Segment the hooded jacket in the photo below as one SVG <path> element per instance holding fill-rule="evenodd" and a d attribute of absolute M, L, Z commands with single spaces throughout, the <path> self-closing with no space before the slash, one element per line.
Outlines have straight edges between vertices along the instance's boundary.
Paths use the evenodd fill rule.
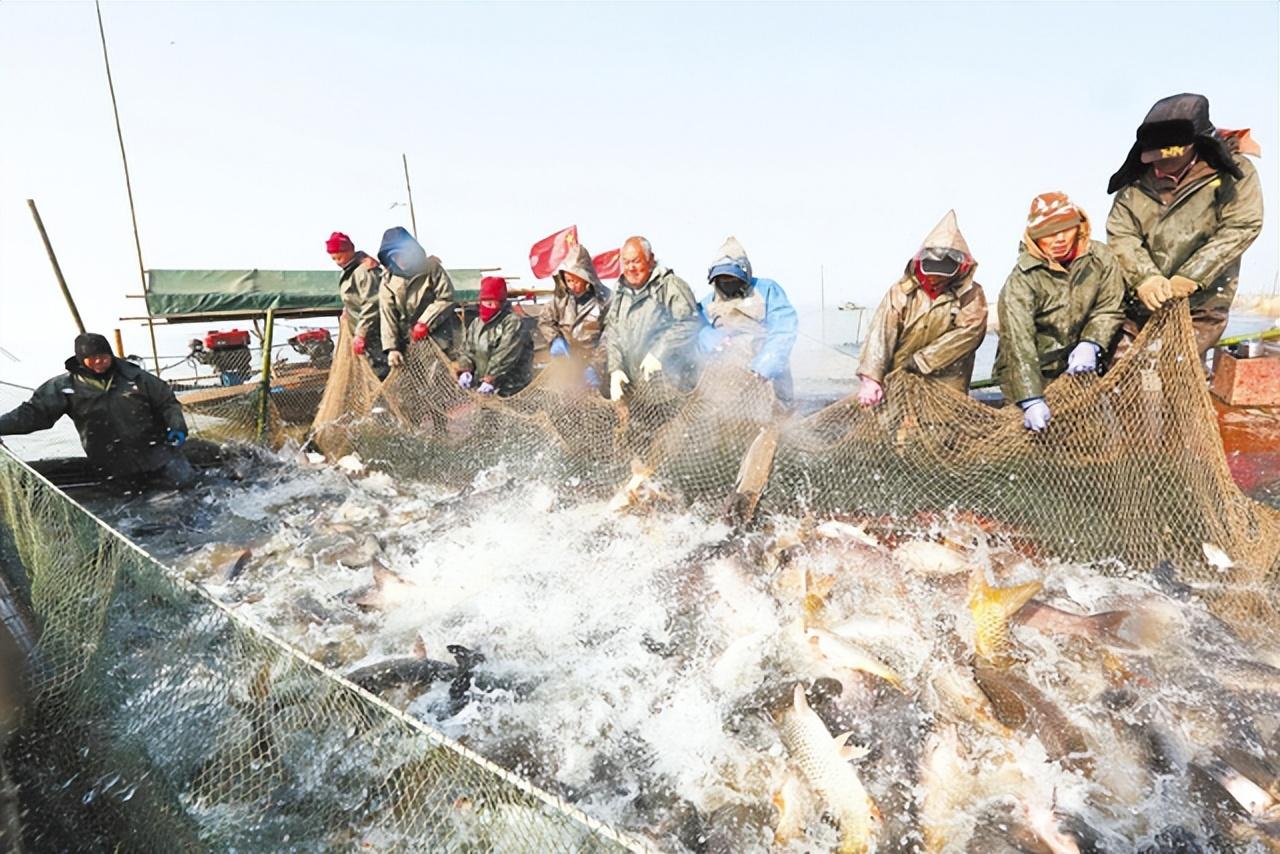
<path fill-rule="evenodd" d="M 857 374 L 881 382 L 890 371 L 907 368 L 943 383 L 963 394 L 967 392 L 973 369 L 975 354 L 986 333 L 988 309 L 983 289 L 974 279 L 977 263 L 971 263 L 963 277 L 932 301 L 912 274 L 912 263 L 908 262 L 904 276 L 890 288 L 874 315 L 863 346 Z M 972 262 L 969 248 L 958 228 L 954 212 L 949 212 L 925 239 L 921 249 L 956 249 Z"/>
<path fill-rule="evenodd" d="M 1123 320 L 1124 284 L 1120 268 L 1108 246 L 1091 240 L 1089 220 L 1081 209 L 1076 256 L 1067 268 L 1047 257 L 1025 231 L 1019 256 L 998 298 L 1000 332 L 994 369 L 1007 400 L 1015 403 L 1042 396 L 1045 381 L 1060 375 L 1066 369 L 1069 352 L 1082 340 L 1096 344 L 1104 355 L 1110 350 Z"/>
<path fill-rule="evenodd" d="M 340 296 L 347 314 L 353 336 L 365 338 L 376 337 L 380 312 L 379 299 L 380 287 L 384 271 L 378 266 L 366 263 L 373 260 L 365 252 L 357 251 L 353 259 L 341 271 L 339 283 Z"/>
<path fill-rule="evenodd" d="M 385 350 L 405 351 L 410 343 L 410 332 L 416 322 L 426 323 L 435 332 L 438 327 L 448 325 L 457 318 L 453 313 L 457 305 L 452 282 L 437 256 L 428 256 L 418 242 L 404 228 L 396 227 L 385 231 L 378 258 L 386 271 L 379 293 L 382 345 Z"/>
<path fill-rule="evenodd" d="M 529 384 L 532 374 L 533 346 L 531 336 L 519 317 L 506 305 L 486 323 L 476 316 L 467 327 L 458 366 L 459 370 L 473 373 L 477 381 L 491 375 L 499 394 L 503 396 L 514 394 Z"/>
<path fill-rule="evenodd" d="M 735 237 L 728 237 L 711 268 L 728 263 L 736 266 L 746 273 L 748 280 L 747 288 L 740 297 L 727 298 L 713 286 L 710 294 L 700 301 L 699 307 L 706 324 L 727 336 L 730 344 L 739 339 L 748 346 L 752 371 L 773 381 L 789 374 L 790 357 L 798 332 L 798 315 L 781 286 L 774 280 L 754 277 L 749 257 Z"/>
<path fill-rule="evenodd" d="M 602 284 L 594 268 L 590 253 L 579 243 L 574 252 L 559 265 L 554 273 L 555 287 L 552 302 L 538 317 L 538 327 L 548 344 L 558 337 L 564 339 L 574 354 L 594 363 L 601 354 L 597 353 L 612 292 Z M 566 272 L 588 281 L 588 287 L 581 297 L 576 297 L 566 286 L 564 276 Z"/>
<path fill-rule="evenodd" d="M 87 458 L 92 465 L 112 476 L 125 477 L 156 471 L 166 465 L 177 451 L 165 444 L 167 430 L 188 431 L 181 407 L 168 384 L 130 362 L 116 358 L 109 372 L 100 376 L 85 369 L 74 356 L 65 362 L 67 372 L 42 384 L 27 401 L 0 417 L 0 435 L 26 434 L 50 428 L 64 415 L 70 416 L 76 427 Z"/>
<path fill-rule="evenodd" d="M 696 366 L 694 348 L 702 322 L 697 303 L 688 285 L 669 268 L 655 265 L 646 284 L 636 288 L 620 277 L 606 313 L 606 333 L 607 372 L 622 370 L 633 382 L 641 378 L 641 363 L 650 351 L 662 363 L 664 372 L 679 386 L 692 385 Z"/>

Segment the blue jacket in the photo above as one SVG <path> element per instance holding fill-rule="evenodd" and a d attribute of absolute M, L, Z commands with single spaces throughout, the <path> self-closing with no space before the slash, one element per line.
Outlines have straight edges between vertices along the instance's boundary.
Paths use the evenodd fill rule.
<path fill-rule="evenodd" d="M 735 299 L 726 299 L 714 289 L 699 302 L 699 308 L 707 325 L 699 336 L 699 349 L 705 353 L 713 352 L 728 337 L 740 334 L 751 334 L 752 320 L 762 329 L 764 338 L 751 363 L 751 370 L 768 379 L 776 379 L 788 370 L 791 352 L 797 336 L 798 316 L 782 287 L 775 280 L 752 277 L 745 296 Z"/>

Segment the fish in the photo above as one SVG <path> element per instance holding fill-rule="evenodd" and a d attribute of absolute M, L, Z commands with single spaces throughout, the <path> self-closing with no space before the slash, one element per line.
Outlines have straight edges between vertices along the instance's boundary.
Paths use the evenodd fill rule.
<path fill-rule="evenodd" d="M 1202 542 L 1202 551 L 1208 563 L 1216 569 L 1223 572 L 1235 566 L 1234 562 L 1224 550 L 1217 546 L 1207 542 Z"/>
<path fill-rule="evenodd" d="M 996 666 L 978 659 L 972 664 L 976 683 L 989 700 L 997 719 L 1010 728 L 1036 735 L 1040 740 L 1048 757 L 1073 770 L 1089 771 L 1093 763 L 1089 747 L 1080 729 L 1034 685 L 1012 672 L 1012 668 Z"/>
<path fill-rule="evenodd" d="M 1116 632 L 1130 615 L 1128 610 L 1117 610 L 1085 615 L 1075 614 L 1038 601 L 1032 600 L 1023 605 L 1013 616 L 1014 621 L 1046 633 L 1075 636 L 1088 640 L 1101 640 L 1114 645 L 1134 649 L 1134 644 L 1120 637 Z"/>
<path fill-rule="evenodd" d="M 878 808 L 867 792 L 849 760 L 866 755 L 866 748 L 848 744 L 849 732 L 834 738 L 818 716 L 808 707 L 802 685 L 795 685 L 793 707 L 785 712 L 780 723 L 780 732 L 784 746 L 805 780 L 826 805 L 839 827 L 839 851 L 843 854 L 863 854 L 871 850 L 883 820 Z"/>
<path fill-rule="evenodd" d="M 901 565 L 917 574 L 936 576 L 946 576 L 959 574 L 969 569 L 970 563 L 966 555 L 947 545 L 929 540 L 910 540 L 899 545 L 893 552 L 894 559 Z"/>
<path fill-rule="evenodd" d="M 230 558 L 222 562 L 217 571 L 217 575 L 225 582 L 230 582 L 236 580 L 244 570 L 252 556 L 252 549 L 244 548 Z"/>
<path fill-rule="evenodd" d="M 867 651 L 831 632 L 817 628 L 808 628 L 805 632 L 806 640 L 822 658 L 834 666 L 846 669 L 866 672 L 884 679 L 901 692 L 906 693 L 901 676 L 891 667 Z"/>
<path fill-rule="evenodd" d="M 372 610 L 385 611 L 412 597 L 420 588 L 388 568 L 378 558 L 373 558 L 370 564 L 374 582 L 373 586 L 362 591 L 351 602 L 363 610 Z"/>
<path fill-rule="evenodd" d="M 971 820 L 963 808 L 971 798 L 972 774 L 960 753 L 958 734 L 953 724 L 930 733 L 923 749 L 918 788 L 919 812 L 918 816 L 926 854 L 940 854 L 951 840 L 961 838 L 971 832 Z"/>
<path fill-rule="evenodd" d="M 637 510 L 654 501 L 667 499 L 669 497 L 651 480 L 655 470 L 647 466 L 638 457 L 631 461 L 631 477 L 614 495 L 605 507 L 607 511 L 613 513 L 629 512 Z"/>
<path fill-rule="evenodd" d="M 804 781 L 797 775 L 789 772 L 771 799 L 778 812 L 774 833 L 774 840 L 776 845 L 786 845 L 803 835 L 805 828 L 814 811 L 812 795 Z"/>
<path fill-rule="evenodd" d="M 828 520 L 817 525 L 813 530 L 814 534 L 820 537 L 833 540 L 851 542 L 877 549 L 881 548 L 881 544 L 861 527 L 837 520 Z"/>
<path fill-rule="evenodd" d="M 1010 735 L 1010 728 L 999 720 L 990 701 L 976 683 L 971 673 L 949 664 L 941 663 L 934 667 L 928 682 L 931 712 L 949 720 L 974 724 L 984 731 L 1004 739 Z"/>
<path fill-rule="evenodd" d="M 997 588 L 989 586 L 981 567 L 975 567 L 969 583 L 970 593 L 968 603 L 975 627 L 975 651 L 980 658 L 993 662 L 1003 662 L 1007 660 L 1010 645 L 1008 624 L 1010 617 L 1023 607 L 1042 587 L 1040 580 L 1014 586 Z"/>

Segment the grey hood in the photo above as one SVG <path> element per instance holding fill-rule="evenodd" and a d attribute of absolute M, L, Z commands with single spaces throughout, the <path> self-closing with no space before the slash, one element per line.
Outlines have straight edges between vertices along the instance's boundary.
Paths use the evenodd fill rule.
<path fill-rule="evenodd" d="M 594 267 L 590 253 L 583 245 L 577 244 L 573 252 L 568 255 L 557 267 L 553 275 L 557 291 L 567 292 L 564 283 L 563 273 L 570 273 L 587 281 L 597 293 L 601 293 L 603 286 Z"/>

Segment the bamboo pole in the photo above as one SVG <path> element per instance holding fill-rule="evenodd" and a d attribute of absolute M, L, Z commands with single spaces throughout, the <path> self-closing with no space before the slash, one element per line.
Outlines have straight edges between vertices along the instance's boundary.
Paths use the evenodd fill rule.
<path fill-rule="evenodd" d="M 121 358 L 125 358 L 125 351 L 123 345 L 121 329 L 115 327 L 114 332 L 114 339 L 117 356 Z"/>
<path fill-rule="evenodd" d="M 85 333 L 86 329 L 62 272 L 58 261 L 35 203 L 31 198 L 26 200 L 54 271 L 57 282 L 69 309 L 79 333 Z"/>
<path fill-rule="evenodd" d="M 262 361 L 259 402 L 257 420 L 256 437 L 259 442 L 264 441 L 269 424 L 269 397 L 271 389 L 271 372 L 272 344 L 274 324 L 274 308 L 267 311 L 262 340 Z"/>
<path fill-rule="evenodd" d="M 139 232 L 129 170 L 109 60 L 104 26 L 99 1 L 95 0 L 95 8 L 97 15 L 107 79 L 123 167 L 130 212 L 140 279 L 143 289 L 144 295 L 149 291 L 141 249 Z M 148 307 L 147 323 L 153 355 L 153 359 L 156 375 L 161 373 L 153 320 Z"/>
<path fill-rule="evenodd" d="M 416 217 L 407 163 L 407 156 L 402 152 L 402 159 L 405 177 L 410 211 L 413 236 L 417 239 Z"/>

